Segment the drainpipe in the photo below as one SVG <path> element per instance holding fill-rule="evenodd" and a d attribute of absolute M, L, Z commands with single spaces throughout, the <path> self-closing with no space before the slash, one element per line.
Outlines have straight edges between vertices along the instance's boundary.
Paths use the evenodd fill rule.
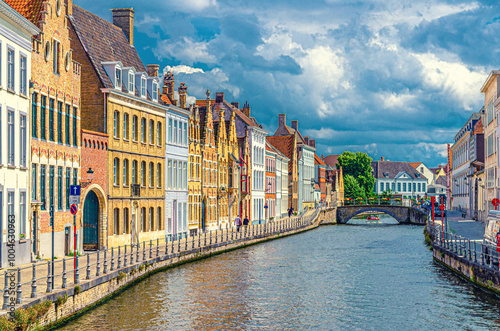
<path fill-rule="evenodd" d="M 216 192 L 217 198 L 217 225 L 220 226 L 219 217 L 219 195 L 220 177 L 219 158 L 219 154 L 217 151 L 217 188 Z"/>

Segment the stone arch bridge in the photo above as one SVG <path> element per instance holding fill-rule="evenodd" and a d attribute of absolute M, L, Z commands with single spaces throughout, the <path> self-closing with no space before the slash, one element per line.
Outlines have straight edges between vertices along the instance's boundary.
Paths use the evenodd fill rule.
<path fill-rule="evenodd" d="M 393 217 L 401 224 L 412 224 L 425 225 L 426 223 L 427 214 L 423 211 L 419 209 L 405 206 L 389 205 L 350 205 L 346 206 L 337 207 L 337 224 L 345 224 L 352 218 L 359 214 L 366 212 L 380 212 L 385 213 Z"/>

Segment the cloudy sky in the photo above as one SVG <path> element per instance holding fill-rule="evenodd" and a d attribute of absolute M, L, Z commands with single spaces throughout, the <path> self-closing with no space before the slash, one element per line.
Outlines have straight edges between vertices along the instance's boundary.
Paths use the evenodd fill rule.
<path fill-rule="evenodd" d="M 141 1 L 119 0 L 73 0 L 76 4 L 110 21 L 110 8 L 133 7 L 135 11 L 135 45 L 145 64 L 156 63 L 175 74 L 176 83 L 185 82 L 191 97 L 204 98 L 206 89 L 225 92 L 229 101 L 249 102 L 253 115 L 271 134 L 276 130 L 279 113 L 286 113 L 288 122 L 293 119 L 299 120 L 299 131 L 317 140 L 318 154 L 340 153 L 346 150 L 366 152 L 376 160 L 383 156 L 392 160 L 421 161 L 432 167 L 446 162 L 446 143 L 452 141 L 457 131 L 473 112 L 480 110 L 483 100 L 480 88 L 490 71 L 497 69 L 500 49 L 500 6 L 493 1 L 443 1 L 372 0 L 362 1 L 322 0 L 314 1 L 292 0 L 155 0 Z"/>

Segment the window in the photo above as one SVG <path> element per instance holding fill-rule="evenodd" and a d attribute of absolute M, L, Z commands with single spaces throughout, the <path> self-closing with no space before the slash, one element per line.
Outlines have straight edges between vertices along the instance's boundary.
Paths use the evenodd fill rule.
<path fill-rule="evenodd" d="M 177 144 L 177 122 L 178 121 L 174 120 L 173 133 L 173 139 L 172 143 Z"/>
<path fill-rule="evenodd" d="M 73 185 L 77 185 L 78 175 L 78 170 L 79 169 L 75 168 L 73 170 Z"/>
<path fill-rule="evenodd" d="M 54 166 L 50 166 L 49 169 L 49 207 L 54 205 Z"/>
<path fill-rule="evenodd" d="M 8 109 L 7 116 L 7 122 L 8 126 L 7 133 L 7 143 L 8 153 L 7 164 L 11 166 L 14 166 L 15 160 L 15 137 L 14 116 L 14 110 Z"/>
<path fill-rule="evenodd" d="M 184 131 L 183 129 L 184 139 L 183 137 L 184 145 L 188 146 L 187 145 L 188 143 L 187 136 L 187 132 L 188 132 L 187 128 L 187 124 L 188 123 L 184 122 Z"/>
<path fill-rule="evenodd" d="M 137 175 L 137 161 L 134 160 L 132 163 L 132 184 L 137 184 L 138 180 Z"/>
<path fill-rule="evenodd" d="M 168 160 L 167 181 L 168 190 L 172 188 L 172 161 L 170 160 Z"/>
<path fill-rule="evenodd" d="M 157 101 L 158 97 L 158 87 L 156 82 L 153 82 L 152 87 L 153 91 L 152 92 L 152 99 L 155 101 Z"/>
<path fill-rule="evenodd" d="M 172 120 L 173 119 L 169 118 L 168 135 L 168 143 L 172 143 Z"/>
<path fill-rule="evenodd" d="M 146 216 L 146 209 L 147 208 L 143 207 L 141 209 L 141 232 L 145 232 Z"/>
<path fill-rule="evenodd" d="M 146 97 L 146 80 L 143 76 L 141 79 L 141 97 Z"/>
<path fill-rule="evenodd" d="M 20 55 L 20 93 L 26 96 L 27 94 L 27 57 L 23 55 Z"/>
<path fill-rule="evenodd" d="M 173 189 L 177 189 L 178 188 L 177 183 L 178 182 L 177 179 L 178 174 L 177 169 L 177 161 L 173 161 L 173 175 L 172 173 L 173 179 L 173 183 L 172 187 Z"/>
<path fill-rule="evenodd" d="M 46 167 L 45 165 L 41 165 L 40 168 L 40 196 L 41 206 L 41 210 L 46 210 L 46 186 L 45 188 L 46 182 Z"/>
<path fill-rule="evenodd" d="M 384 183 L 380 183 L 380 190 L 381 192 L 384 191 Z"/>
<path fill-rule="evenodd" d="M 161 122 L 157 122 L 157 145 L 160 146 L 161 146 L 162 127 Z"/>
<path fill-rule="evenodd" d="M 41 129 L 41 133 L 40 135 L 41 139 L 45 140 L 46 138 L 46 96 L 41 95 L 41 99 L 40 100 L 41 106 L 40 111 L 41 109 L 40 115 L 41 123 L 40 127 Z"/>
<path fill-rule="evenodd" d="M 20 192 L 19 196 L 20 202 L 19 200 L 20 205 L 19 216 L 20 219 L 19 234 L 22 233 L 26 235 L 26 225 L 27 221 L 26 216 L 27 216 L 26 211 L 27 213 L 26 204 L 26 192 Z"/>
<path fill-rule="evenodd" d="M 156 179 L 157 183 L 157 187 L 160 188 L 162 187 L 161 182 L 161 165 L 159 162 L 157 165 L 157 177 Z"/>
<path fill-rule="evenodd" d="M 416 183 L 413 183 L 413 192 L 416 191 Z"/>
<path fill-rule="evenodd" d="M 31 199 L 34 200 L 38 199 L 37 198 L 37 164 L 32 164 L 32 181 L 31 185 L 32 191 Z"/>
<path fill-rule="evenodd" d="M 123 184 L 124 186 L 128 186 L 129 180 L 129 173 L 128 175 L 129 167 L 129 163 L 128 159 L 125 159 L 123 162 Z"/>
<path fill-rule="evenodd" d="M 407 192 L 407 190 L 406 187 L 407 189 L 406 185 L 407 187 L 406 183 L 403 183 L 403 192 Z"/>
<path fill-rule="evenodd" d="M 417 186 L 419 193 L 421 190 L 421 183 L 418 183 Z"/>
<path fill-rule="evenodd" d="M 152 120 L 150 120 L 149 125 L 149 143 L 152 144 L 154 143 L 154 121 Z"/>
<path fill-rule="evenodd" d="M 116 77 L 115 84 L 116 82 L 115 87 L 117 89 L 121 89 L 121 69 L 119 68 L 115 68 L 115 79 Z"/>
<path fill-rule="evenodd" d="M 20 116 L 20 166 L 22 167 L 26 167 L 27 157 L 27 116 L 21 113 Z"/>
<path fill-rule="evenodd" d="M 58 197 L 58 210 L 62 210 L 63 208 L 63 180 L 62 175 L 63 171 L 62 167 L 58 167 L 57 177 L 58 185 L 58 189 L 57 193 Z"/>
<path fill-rule="evenodd" d="M 149 209 L 149 231 L 150 231 L 154 230 L 154 226 L 153 228 L 154 222 L 154 209 L 155 208 L 151 207 Z"/>
<path fill-rule="evenodd" d="M 144 143 L 146 142 L 146 135 L 145 137 L 146 131 L 146 120 L 145 118 L 141 118 L 141 142 Z"/>
<path fill-rule="evenodd" d="M 183 162 L 183 170 L 182 174 L 183 178 L 182 185 L 182 189 L 186 189 L 187 187 L 187 163 L 185 162 Z"/>
<path fill-rule="evenodd" d="M 62 102 L 59 101 L 58 104 L 58 121 L 57 125 L 58 135 L 58 143 L 62 143 L 62 110 L 63 106 Z"/>
<path fill-rule="evenodd" d="M 426 192 L 426 184 L 424 183 L 422 183 L 422 191 Z"/>
<path fill-rule="evenodd" d="M 54 40 L 53 43 L 53 71 L 55 74 L 59 74 L 60 73 L 59 68 L 59 62 L 60 54 L 59 56 L 60 50 L 60 44 L 58 41 Z"/>
<path fill-rule="evenodd" d="M 8 48 L 8 56 L 7 61 L 8 59 L 7 68 L 7 79 L 8 81 L 7 88 L 13 91 L 15 87 L 15 76 L 14 78 L 15 72 L 15 53 L 14 49 Z"/>
<path fill-rule="evenodd" d="M 69 210 L 70 208 L 69 200 L 70 192 L 70 184 L 71 174 L 71 170 L 70 168 L 66 168 L 66 172 L 65 176 L 66 176 L 65 180 L 66 188 L 66 209 Z"/>
<path fill-rule="evenodd" d="M 123 139 L 128 140 L 129 138 L 129 117 L 128 113 L 124 113 L 123 120 Z"/>
<path fill-rule="evenodd" d="M 149 167 L 149 185 L 150 187 L 154 187 L 154 163 L 150 162 Z"/>
<path fill-rule="evenodd" d="M 179 124 L 178 129 L 178 141 L 179 145 L 182 145 L 183 144 L 182 135 L 182 124 L 179 120 L 178 126 Z"/>
<path fill-rule="evenodd" d="M 78 135 L 77 128 L 77 108 L 75 107 L 73 107 L 73 146 L 77 146 L 77 139 Z M 69 145 L 69 142 L 68 143 Z"/>
<path fill-rule="evenodd" d="M 70 121 L 71 107 L 70 105 L 66 105 L 65 118 L 65 142 L 68 146 L 69 145 L 71 144 L 70 137 Z"/>
<path fill-rule="evenodd" d="M 143 161 L 141 163 L 141 186 L 145 187 L 146 185 L 146 163 L 147 162 Z"/>
<path fill-rule="evenodd" d="M 38 95 L 37 93 L 33 93 L 32 98 L 32 137 L 36 138 L 38 137 L 37 130 L 37 114 L 38 116 L 37 109 L 37 99 Z"/>
<path fill-rule="evenodd" d="M 54 141 L 54 99 L 49 99 L 49 139 L 50 141 Z"/>
<path fill-rule="evenodd" d="M 400 192 L 401 192 L 401 183 L 397 183 L 397 191 Z"/>
<path fill-rule="evenodd" d="M 113 181 L 114 185 L 118 185 L 119 183 L 119 177 L 118 179 L 119 173 L 119 160 L 118 158 L 114 158 L 114 162 L 113 177 Z"/>
<path fill-rule="evenodd" d="M 129 75 L 128 87 L 128 91 L 132 93 L 134 92 L 134 76 L 132 72 L 130 72 Z"/>
<path fill-rule="evenodd" d="M 134 141 L 138 141 L 138 132 L 137 128 L 138 122 L 137 124 L 138 119 L 137 116 L 133 116 L 132 125 L 132 138 Z"/>
<path fill-rule="evenodd" d="M 161 209 L 159 206 L 157 209 L 157 217 L 156 230 L 159 231 L 157 230 L 161 230 L 163 229 L 162 226 L 162 218 Z"/>
<path fill-rule="evenodd" d="M 13 191 L 8 191 L 7 198 L 7 216 L 13 216 L 15 215 L 14 208 L 14 196 L 15 192 Z"/>
<path fill-rule="evenodd" d="M 122 232 L 123 234 L 131 232 L 129 230 L 129 210 L 128 208 L 124 208 L 123 215 L 123 225 Z"/>
<path fill-rule="evenodd" d="M 120 112 L 116 111 L 114 113 L 114 138 L 119 138 L 119 121 L 120 121 L 119 117 L 119 113 Z"/>
<path fill-rule="evenodd" d="M 118 234 L 119 220 L 119 210 L 118 208 L 114 208 L 113 213 L 114 223 L 113 230 L 113 234 L 116 235 Z"/>

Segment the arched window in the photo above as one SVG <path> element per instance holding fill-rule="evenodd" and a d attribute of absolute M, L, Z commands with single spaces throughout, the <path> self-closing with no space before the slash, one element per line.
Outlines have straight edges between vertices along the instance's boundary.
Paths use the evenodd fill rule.
<path fill-rule="evenodd" d="M 157 210 L 157 217 L 156 230 L 162 230 L 163 228 L 163 223 L 162 221 L 163 219 L 161 211 L 161 207 L 158 207 Z"/>
<path fill-rule="evenodd" d="M 138 182 L 138 178 L 137 174 L 138 168 L 137 170 L 138 164 L 136 160 L 135 159 L 132 163 L 132 184 L 137 184 Z"/>
<path fill-rule="evenodd" d="M 119 138 L 119 133 L 120 127 L 119 129 L 120 121 L 120 115 L 119 111 L 114 111 L 114 136 L 115 138 Z"/>
<path fill-rule="evenodd" d="M 154 223 L 154 207 L 150 207 L 149 210 L 149 231 L 153 231 L 155 230 Z"/>
<path fill-rule="evenodd" d="M 88 146 L 87 141 L 88 140 L 84 139 L 84 145 L 87 149 Z"/>
<path fill-rule="evenodd" d="M 123 184 L 124 186 L 128 186 L 129 184 L 129 163 L 128 159 L 124 159 L 126 160 L 123 160 Z"/>
<path fill-rule="evenodd" d="M 130 233 L 129 224 L 129 210 L 128 208 L 124 208 L 123 215 L 123 227 L 122 232 L 123 234 Z"/>
<path fill-rule="evenodd" d="M 146 143 L 146 118 L 141 118 L 141 141 L 142 143 Z"/>
<path fill-rule="evenodd" d="M 154 144 L 154 121 L 152 120 L 150 120 L 149 125 L 149 142 L 150 144 Z"/>
<path fill-rule="evenodd" d="M 118 185 L 119 183 L 119 160 L 118 158 L 114 158 L 114 162 L 113 177 L 113 181 L 114 185 Z"/>
<path fill-rule="evenodd" d="M 157 166 L 157 180 L 156 178 L 157 183 L 157 187 L 160 188 L 162 187 L 161 182 L 161 174 L 162 168 L 160 163 L 158 163 Z"/>
<path fill-rule="evenodd" d="M 114 223 L 113 234 L 116 235 L 119 233 L 119 210 L 120 209 L 116 208 L 114 210 L 113 216 L 114 214 Z"/>
<path fill-rule="evenodd" d="M 157 122 L 157 145 L 160 146 L 162 145 L 162 126 L 161 122 Z"/>
<path fill-rule="evenodd" d="M 123 139 L 128 140 L 129 138 L 129 115 L 128 113 L 124 113 L 123 120 Z"/>
<path fill-rule="evenodd" d="M 143 207 L 141 209 L 141 232 L 145 232 L 146 218 L 146 209 L 147 208 Z"/>
<path fill-rule="evenodd" d="M 146 186 L 146 163 L 147 162 L 143 161 L 141 163 L 141 186 Z"/>
<path fill-rule="evenodd" d="M 134 141 L 138 141 L 138 118 L 137 116 L 133 116 L 132 123 L 132 138 Z"/>
<path fill-rule="evenodd" d="M 149 167 L 149 185 L 150 187 L 154 187 L 154 163 L 152 162 L 150 162 Z"/>

